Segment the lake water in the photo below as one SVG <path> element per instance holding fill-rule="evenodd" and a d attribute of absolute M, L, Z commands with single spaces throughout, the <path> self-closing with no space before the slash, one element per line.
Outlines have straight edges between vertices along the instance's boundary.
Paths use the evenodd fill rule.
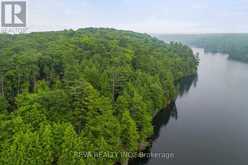
<path fill-rule="evenodd" d="M 161 153 L 165 152 L 175 154 L 170 159 L 160 158 L 152 158 L 144 160 L 140 160 L 134 163 L 136 165 L 221 165 L 248 165 L 248 64 L 238 62 L 229 60 L 226 55 L 205 53 L 203 49 L 194 49 L 195 52 L 199 52 L 200 62 L 198 70 L 198 75 L 184 80 L 181 96 L 178 97 L 175 104 L 170 111 L 168 109 L 160 112 L 154 121 L 155 131 L 153 143 L 150 152 L 155 153 Z"/>

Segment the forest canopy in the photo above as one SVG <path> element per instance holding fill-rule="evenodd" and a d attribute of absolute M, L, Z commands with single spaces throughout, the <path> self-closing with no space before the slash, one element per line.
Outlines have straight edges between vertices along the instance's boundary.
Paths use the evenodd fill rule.
<path fill-rule="evenodd" d="M 61 164 L 65 165 L 90 164 L 103 165 L 124 161 L 128 158 L 118 157 L 109 158 L 79 157 L 74 154 L 86 151 L 96 152 L 103 151 L 119 152 L 124 151 L 132 152 L 139 150 L 140 145 L 146 143 L 153 132 L 152 121 L 153 115 L 176 98 L 178 87 L 175 82 L 182 78 L 196 73 L 198 63 L 198 59 L 194 57 L 192 50 L 188 47 L 178 43 L 166 43 L 148 35 L 134 32 L 100 28 L 88 28 L 76 30 L 69 30 L 54 32 L 40 32 L 14 35 L 0 34 L 0 164 L 40 165 Z"/>

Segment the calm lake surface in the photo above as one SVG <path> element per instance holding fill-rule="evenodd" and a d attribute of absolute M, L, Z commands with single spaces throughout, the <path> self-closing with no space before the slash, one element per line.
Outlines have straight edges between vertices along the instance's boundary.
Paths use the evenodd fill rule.
<path fill-rule="evenodd" d="M 130 164 L 141 165 L 229 165 L 248 165 L 248 64 L 246 64 L 230 60 L 225 55 L 217 54 L 205 53 L 203 49 L 194 49 L 195 52 L 199 52 L 200 56 L 200 64 L 198 70 L 198 76 L 189 78 L 184 80 L 181 95 L 177 99 L 175 104 L 171 111 L 165 110 L 161 111 L 155 119 L 154 122 L 155 131 L 153 143 L 150 152 L 157 153 L 165 152 L 174 153 L 174 158 L 169 159 L 161 158 L 153 158 L 145 160 L 140 160 Z"/>

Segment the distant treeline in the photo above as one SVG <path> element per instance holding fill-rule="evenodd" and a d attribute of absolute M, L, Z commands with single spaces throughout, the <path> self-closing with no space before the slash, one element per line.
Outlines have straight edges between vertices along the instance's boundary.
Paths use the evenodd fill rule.
<path fill-rule="evenodd" d="M 245 62 L 248 62 L 248 34 L 201 34 L 197 35 L 162 35 L 158 36 L 159 38 L 164 40 L 167 41 L 175 41 L 182 42 L 191 46 L 200 47 L 205 49 L 206 51 L 215 53 L 217 52 L 229 54 L 229 58 L 232 59 Z"/>
<path fill-rule="evenodd" d="M 104 157 L 103 152 L 109 152 L 113 153 L 137 151 L 141 144 L 147 143 L 147 138 L 153 134 L 152 115 L 165 106 L 177 96 L 177 90 L 176 81 L 186 76 L 196 73 L 198 61 L 194 56 L 190 48 L 181 44 L 172 43 L 168 44 L 148 35 L 126 31 L 120 31 L 112 29 L 102 29 L 89 28 L 85 29 L 72 30 L 14 35 L 0 34 L 0 164 L 27 165 L 49 165 L 53 164 L 64 165 L 110 165 L 117 161 L 124 161 L 129 158 L 119 155 L 112 155 L 115 157 Z M 91 154 L 98 153 L 99 157 Z"/>

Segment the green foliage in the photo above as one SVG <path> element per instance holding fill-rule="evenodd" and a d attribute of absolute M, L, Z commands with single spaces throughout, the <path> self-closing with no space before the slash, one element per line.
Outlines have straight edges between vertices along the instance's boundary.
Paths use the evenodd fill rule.
<path fill-rule="evenodd" d="M 167 73 L 166 76 L 166 84 L 168 91 L 167 89 L 167 94 L 169 98 L 174 99 L 176 96 L 176 92 L 175 94 L 176 91 L 174 83 L 173 77 L 171 73 Z"/>
<path fill-rule="evenodd" d="M 137 130 L 136 124 L 134 120 L 132 118 L 129 112 L 128 111 L 124 111 L 121 117 L 120 124 L 122 125 L 121 134 L 121 142 L 124 149 L 129 152 L 134 151 L 138 150 L 137 149 L 139 136 Z"/>
<path fill-rule="evenodd" d="M 35 132 L 31 132 L 30 130 L 26 130 L 26 132 L 20 132 L 16 133 L 13 137 L 13 141 L 11 143 L 4 145 L 3 151 L 0 155 L 1 159 L 0 162 L 4 164 L 13 164 L 13 165 L 17 164 L 24 165 L 28 164 L 32 165 L 43 164 L 51 164 L 52 157 L 51 156 L 51 151 L 49 146 L 51 142 L 50 141 L 46 141 L 47 139 L 46 135 L 41 135 L 41 137 Z M 43 132 L 46 133 L 48 132 Z"/>
<path fill-rule="evenodd" d="M 230 59 L 238 60 L 239 61 L 248 62 L 248 34 L 208 34 L 202 35 L 163 35 L 158 37 L 167 41 L 176 41 L 202 48 L 209 52 L 217 53 L 219 52 L 223 53 L 228 54 Z"/>
<path fill-rule="evenodd" d="M 197 68 L 197 62 L 190 48 L 180 44 L 167 44 L 146 34 L 110 29 L 102 29 L 88 28 L 84 29 L 55 32 L 35 33 L 16 35 L 0 35 L 0 135 L 0 164 L 76 164 L 94 164 L 101 165 L 112 164 L 117 161 L 123 161 L 122 157 L 115 157 L 109 158 L 82 156 L 81 152 L 110 152 L 135 151 L 153 134 L 152 119 L 153 115 L 176 97 L 175 81 L 195 73 Z"/>
<path fill-rule="evenodd" d="M 0 96 L 0 115 L 2 113 L 6 113 L 7 111 L 8 103 L 6 99 L 2 96 Z"/>
<path fill-rule="evenodd" d="M 85 164 L 83 160 L 84 159 L 77 159 L 79 158 L 75 157 L 75 153 L 74 155 L 75 151 L 76 153 L 82 151 L 82 143 L 71 125 L 69 125 L 65 127 L 63 139 L 62 137 L 63 142 L 61 145 L 61 149 L 60 151 L 61 153 L 58 160 L 58 165 L 83 165 Z"/>

